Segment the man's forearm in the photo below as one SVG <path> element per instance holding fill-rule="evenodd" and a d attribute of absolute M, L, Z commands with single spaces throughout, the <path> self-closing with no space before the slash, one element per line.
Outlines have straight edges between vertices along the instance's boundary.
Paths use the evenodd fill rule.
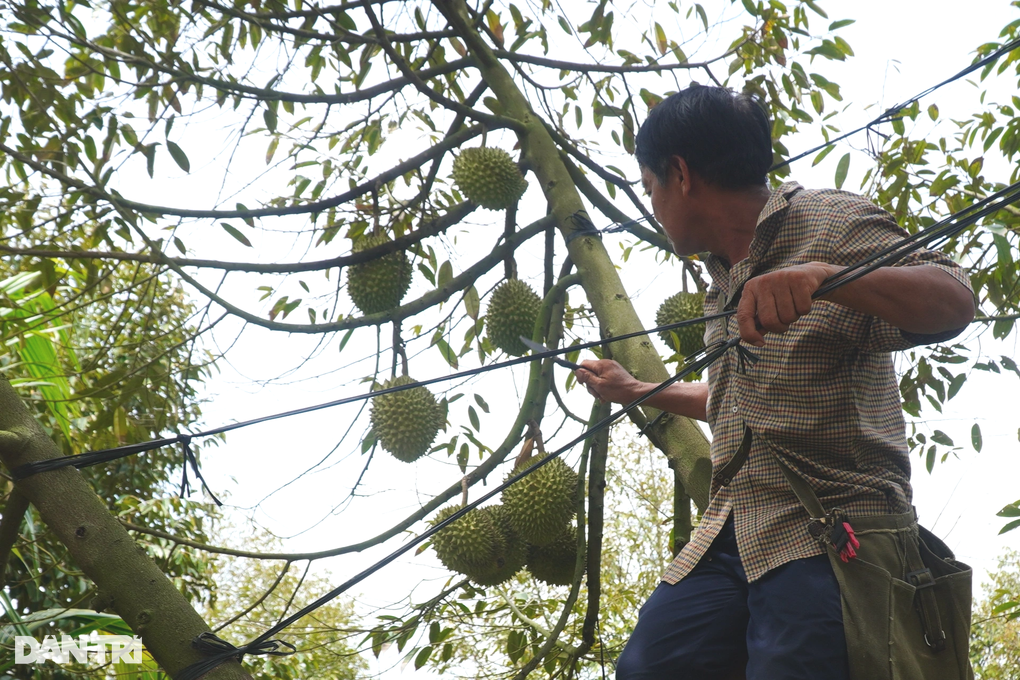
<path fill-rule="evenodd" d="M 704 383 L 674 383 L 662 391 L 647 399 L 643 404 L 666 412 L 698 420 L 705 421 L 707 408 L 708 386 Z M 643 389 L 635 394 L 634 399 L 656 387 L 656 383 L 642 383 Z"/>
<path fill-rule="evenodd" d="M 920 334 L 935 334 L 964 327 L 972 321 L 975 312 L 972 294 L 966 287 L 943 270 L 931 266 L 919 265 L 904 267 L 883 267 L 833 291 L 822 298 L 880 318 L 903 331 Z M 832 275 L 838 273 L 843 267 L 830 266 Z"/>

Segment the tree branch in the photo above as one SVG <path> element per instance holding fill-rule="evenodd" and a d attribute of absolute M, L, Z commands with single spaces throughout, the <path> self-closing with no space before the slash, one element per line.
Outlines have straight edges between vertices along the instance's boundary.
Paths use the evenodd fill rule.
<path fill-rule="evenodd" d="M 244 12 L 231 7 L 227 7 L 207 0 L 195 0 L 195 4 L 210 8 L 225 14 L 257 25 L 264 29 L 292 35 L 304 38 L 320 40 L 331 43 L 340 42 L 353 45 L 362 44 L 379 44 L 378 40 L 342 29 L 340 34 L 328 34 L 302 29 L 296 29 L 289 26 L 273 23 L 272 17 Z M 447 38 L 455 35 L 450 31 L 421 32 L 406 34 L 393 34 L 387 37 L 392 42 L 404 43 Z M 329 22 L 334 24 L 334 28 L 338 28 L 334 22 Z"/>
<path fill-rule="evenodd" d="M 402 73 L 420 92 L 433 101 L 449 110 L 495 128 L 506 127 L 519 133 L 524 131 L 524 125 L 519 121 L 503 116 L 499 116 L 479 111 L 442 95 L 426 85 L 414 72 L 385 36 L 385 32 L 378 19 L 367 3 L 363 8 L 380 40 L 380 45 L 390 59 Z"/>
<path fill-rule="evenodd" d="M 249 96 L 260 101 L 278 101 L 315 104 L 347 104 L 366 100 L 401 89 L 415 80 L 423 81 L 460 70 L 474 65 L 471 58 L 456 60 L 435 68 L 422 70 L 410 78 L 405 76 L 364 89 L 349 93 L 320 94 L 312 95 L 284 92 L 226 81 L 174 68 L 115 49 L 104 47 L 93 42 L 81 39 L 74 35 L 57 31 L 50 31 L 50 35 L 129 65 L 142 66 L 154 72 L 171 76 L 174 80 L 205 85 L 220 91 Z"/>
<path fill-rule="evenodd" d="M 101 189 L 48 167 L 44 164 L 0 142 L 0 151 L 20 161 L 37 171 L 72 187 L 120 207 L 151 215 L 168 215 L 180 217 L 219 219 L 269 217 L 322 212 L 369 193 L 378 186 L 398 178 L 407 172 L 485 132 L 484 126 L 475 126 L 449 136 L 417 155 L 342 194 L 325 200 L 282 208 L 265 208 L 249 210 L 201 210 L 181 209 L 145 204 L 111 194 Z"/>
<path fill-rule="evenodd" d="M 336 322 L 319 324 L 292 324 L 270 321 L 233 305 L 170 262 L 164 262 L 183 279 L 205 296 L 232 314 L 250 323 L 272 330 L 280 330 L 295 333 L 325 333 L 385 323 L 404 319 L 423 310 L 445 301 L 474 282 L 479 277 L 501 262 L 507 250 L 515 248 L 533 236 L 544 230 L 551 216 L 546 216 L 514 234 L 510 240 L 497 247 L 488 255 L 451 280 L 447 284 L 389 312 L 382 312 Z M 145 235 L 138 232 L 153 247 L 152 243 Z"/>
<path fill-rule="evenodd" d="M 544 57 L 497 49 L 493 50 L 494 54 L 499 58 L 515 63 L 526 63 L 560 70 L 584 73 L 649 73 L 688 69 L 701 69 L 735 54 L 749 40 L 745 39 L 723 54 L 708 61 L 702 62 L 688 62 L 672 64 L 629 65 L 611 65 L 578 63 L 551 59 Z"/>
<path fill-rule="evenodd" d="M 21 493 L 18 487 L 14 486 L 8 497 L 0 524 L 0 590 L 6 585 L 6 567 L 12 549 L 17 540 L 21 523 L 30 504 L 28 499 Z"/>
<path fill-rule="evenodd" d="M 142 252 L 138 253 L 73 250 L 52 250 L 37 248 L 17 248 L 0 244 L 0 253 L 30 257 L 57 258 L 68 260 L 85 259 L 141 262 L 163 265 L 170 261 L 177 266 L 255 273 L 269 273 L 278 274 L 325 270 L 334 267 L 344 267 L 369 261 L 394 252 L 403 251 L 429 237 L 442 233 L 462 220 L 477 208 L 476 204 L 464 202 L 455 206 L 443 216 L 421 224 L 416 231 L 376 247 L 333 258 L 307 262 L 269 264 L 172 257 Z"/>

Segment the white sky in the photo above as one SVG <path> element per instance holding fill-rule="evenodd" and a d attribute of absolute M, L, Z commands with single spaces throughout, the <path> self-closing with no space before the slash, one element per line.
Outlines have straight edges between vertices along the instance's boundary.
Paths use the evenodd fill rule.
<path fill-rule="evenodd" d="M 869 120 L 881 109 L 862 110 L 867 104 L 890 106 L 962 69 L 971 59 L 974 46 L 995 39 L 1000 28 L 1020 14 L 1005 1 L 975 0 L 962 7 L 958 2 L 907 0 L 897 2 L 866 0 L 850 3 L 824 2 L 830 19 L 855 18 L 858 23 L 841 31 L 858 56 L 845 64 L 826 63 L 818 69 L 841 85 L 849 110 L 839 116 L 838 125 L 847 130 Z M 974 375 L 935 425 L 964 445 L 958 457 L 937 466 L 930 476 L 916 458 L 913 479 L 921 522 L 943 537 L 962 559 L 975 566 L 977 580 L 1006 546 L 1020 547 L 1020 530 L 997 537 L 1004 520 L 993 515 L 1004 505 L 1020 497 L 1020 444 L 1017 439 L 1016 376 Z M 379 452 L 365 480 L 365 491 L 375 495 L 357 500 L 345 514 L 333 515 L 329 510 L 343 499 L 364 461 L 355 447 L 364 429 L 361 422 L 331 461 L 341 461 L 336 467 L 301 482 L 262 505 L 255 518 L 284 537 L 326 518 L 316 529 L 287 540 L 287 550 L 318 550 L 364 540 L 408 513 L 459 477 L 455 465 L 443 459 L 408 467 Z M 318 380 L 255 387 L 248 378 L 272 378 L 296 364 L 297 358 L 312 351 L 308 339 L 250 330 L 207 386 L 206 424 L 215 425 L 364 392 L 364 387 L 351 381 L 371 371 L 367 364 L 344 370 L 341 366 L 366 354 L 374 341 L 372 330 L 360 330 L 344 353 L 337 355 L 335 341 L 315 364 L 323 371 L 336 370 Z M 229 433 L 226 445 L 204 453 L 203 471 L 214 492 L 230 496 L 230 503 L 249 508 L 281 483 L 326 455 L 358 412 L 346 407 Z M 416 593 L 430 590 L 447 575 L 426 555 L 405 558 L 355 588 L 369 603 L 380 604 L 407 595 L 424 574 L 427 582 Z M 621 274 L 645 322 L 650 324 L 659 301 L 675 290 L 674 270 L 660 271 L 623 263 Z M 518 406 L 513 382 L 505 381 L 500 389 L 483 391 L 494 411 L 482 420 L 489 443 L 501 436 Z M 338 584 L 397 546 L 393 540 L 380 548 L 326 562 Z M 794 166 L 793 178 L 808 186 L 829 186 L 841 148 L 814 170 L 806 160 Z M 946 121 L 957 101 L 968 112 L 970 85 L 960 84 L 940 91 L 921 104 L 937 101 Z M 983 351 L 1017 357 L 1015 332 L 1005 344 L 983 340 Z M 412 363 L 413 377 L 434 377 L 450 369 L 435 360 L 431 364 Z M 980 455 L 969 447 L 969 428 L 976 419 L 981 425 L 985 443 Z M 812 138 L 787 143 L 793 152 L 816 143 Z M 850 177 L 859 177 L 866 160 L 856 155 Z M 458 403 L 460 417 L 471 398 L 469 394 Z M 611 255 L 620 253 L 613 240 L 606 239 Z M 865 139 L 857 136 L 850 144 L 861 147 Z M 389 670 L 384 677 L 403 675 L 399 670 Z M 844 188 L 857 189 L 853 178 Z"/>

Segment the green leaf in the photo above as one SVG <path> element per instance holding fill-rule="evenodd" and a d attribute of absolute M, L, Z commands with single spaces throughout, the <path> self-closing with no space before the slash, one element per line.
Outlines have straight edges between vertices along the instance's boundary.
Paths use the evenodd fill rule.
<path fill-rule="evenodd" d="M 932 435 L 931 439 L 935 442 L 942 445 L 947 446 L 954 446 L 953 440 L 946 434 L 940 430 L 935 430 Z"/>
<path fill-rule="evenodd" d="M 158 143 L 154 143 L 144 147 L 144 153 L 146 157 L 146 164 L 147 172 L 150 178 L 153 178 L 154 174 L 155 151 Z"/>
<path fill-rule="evenodd" d="M 996 514 L 1001 517 L 1020 517 L 1020 502 L 1012 504 L 1006 506 Z"/>
<path fill-rule="evenodd" d="M 190 172 L 190 162 L 187 156 L 180 146 L 173 142 L 167 141 L 167 148 L 173 159 L 180 168 L 186 172 Z"/>
<path fill-rule="evenodd" d="M 843 20 L 839 20 L 831 23 L 828 28 L 829 31 L 834 31 L 839 29 L 853 24 L 857 20 L 849 19 L 845 19 Z"/>
<path fill-rule="evenodd" d="M 415 658 L 414 665 L 416 670 L 420 669 L 428 660 L 432 652 L 433 648 L 432 646 L 427 646 L 420 650 L 420 651 Z"/>
<path fill-rule="evenodd" d="M 468 287 L 464 294 L 464 298 L 465 310 L 469 317 L 476 321 L 477 321 L 480 311 L 480 302 L 479 295 L 476 288 L 473 285 Z"/>
<path fill-rule="evenodd" d="M 246 236 L 236 228 L 227 223 L 221 223 L 221 227 L 235 239 L 247 247 L 252 247 L 252 244 Z"/>
<path fill-rule="evenodd" d="M 834 145 L 830 145 L 821 151 L 815 158 L 812 163 L 812 167 L 819 163 L 836 148 Z"/>
<path fill-rule="evenodd" d="M 355 329 L 352 328 L 348 330 L 342 339 L 340 343 L 338 348 L 338 352 L 342 352 L 353 334 Z"/>
<path fill-rule="evenodd" d="M 811 8 L 814 12 L 818 14 L 824 18 L 828 18 L 827 14 L 814 2 L 811 0 L 804 0 L 804 4 Z"/>
<path fill-rule="evenodd" d="M 1000 535 L 1017 528 L 1020 527 L 1020 519 L 1019 519 L 1009 522 L 1000 529 L 999 534 Z"/>
<path fill-rule="evenodd" d="M 442 288 L 452 280 L 453 274 L 452 264 L 447 259 L 440 267 L 438 273 L 436 285 L 437 288 Z"/>
<path fill-rule="evenodd" d="M 557 19 L 560 26 L 568 35 L 573 35 L 572 31 L 569 24 L 564 17 L 558 15 Z"/>
<path fill-rule="evenodd" d="M 273 137 L 268 145 L 265 160 L 267 166 L 272 160 L 278 147 L 279 141 L 279 137 Z"/>
<path fill-rule="evenodd" d="M 263 113 L 263 116 L 266 127 L 270 132 L 275 132 L 278 121 L 278 116 L 275 108 L 269 104 Z"/>
<path fill-rule="evenodd" d="M 701 4 L 696 4 L 695 9 L 697 13 L 703 24 L 704 30 L 707 32 L 709 28 L 709 25 L 706 12 L 705 11 Z"/>
<path fill-rule="evenodd" d="M 935 460 L 936 448 L 933 444 L 927 451 L 926 456 L 926 468 L 929 473 L 933 471 Z"/>
<path fill-rule="evenodd" d="M 980 428 L 978 424 L 974 423 L 971 430 L 971 442 L 973 447 L 975 451 L 980 452 L 982 448 L 982 436 Z"/>
<path fill-rule="evenodd" d="M 434 340 L 434 344 L 439 350 L 443 357 L 452 368 L 458 368 L 458 357 L 444 338 L 440 337 Z"/>
<path fill-rule="evenodd" d="M 746 11 L 753 16 L 758 16 L 759 12 L 755 2 L 752 0 L 742 0 L 742 3 Z"/>
<path fill-rule="evenodd" d="M 483 411 L 483 412 L 488 413 L 490 412 L 489 406 L 485 400 L 480 395 L 476 394 L 474 396 L 476 402 Z"/>
<path fill-rule="evenodd" d="M 470 422 L 472 426 L 476 431 L 480 431 L 480 423 L 479 418 L 476 411 L 473 406 L 468 406 L 468 414 Z"/>
<path fill-rule="evenodd" d="M 850 154 L 846 153 L 838 162 L 835 174 L 835 184 L 837 189 L 841 189 L 846 179 L 850 163 Z"/>
<path fill-rule="evenodd" d="M 938 105 L 934 103 L 929 106 L 927 110 L 928 114 L 932 121 L 936 121 L 939 115 L 939 110 Z"/>
<path fill-rule="evenodd" d="M 656 22 L 654 27 L 655 33 L 656 44 L 659 51 L 660 55 L 664 55 L 666 53 L 668 46 L 666 36 L 664 30 L 660 24 Z"/>

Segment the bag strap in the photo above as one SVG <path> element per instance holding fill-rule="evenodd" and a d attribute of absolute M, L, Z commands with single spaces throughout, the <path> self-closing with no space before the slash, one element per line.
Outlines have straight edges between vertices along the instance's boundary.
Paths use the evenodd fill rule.
<path fill-rule="evenodd" d="M 921 539 L 917 535 L 917 541 L 906 540 L 905 564 L 908 571 L 903 579 L 915 587 L 915 607 L 921 619 L 926 644 L 936 652 L 944 650 L 948 644 L 942 623 L 934 590 L 935 584 L 934 574 L 924 565 L 918 545 Z M 810 484 L 799 475 L 771 449 L 769 449 L 792 489 L 813 520 L 825 522 L 828 515 Z M 740 448 L 728 465 L 720 472 L 731 472 L 730 480 L 748 458 L 751 446 L 752 433 L 749 427 L 745 426 L 745 432 Z M 740 459 L 734 470 L 728 470 L 737 460 L 739 455 Z"/>

